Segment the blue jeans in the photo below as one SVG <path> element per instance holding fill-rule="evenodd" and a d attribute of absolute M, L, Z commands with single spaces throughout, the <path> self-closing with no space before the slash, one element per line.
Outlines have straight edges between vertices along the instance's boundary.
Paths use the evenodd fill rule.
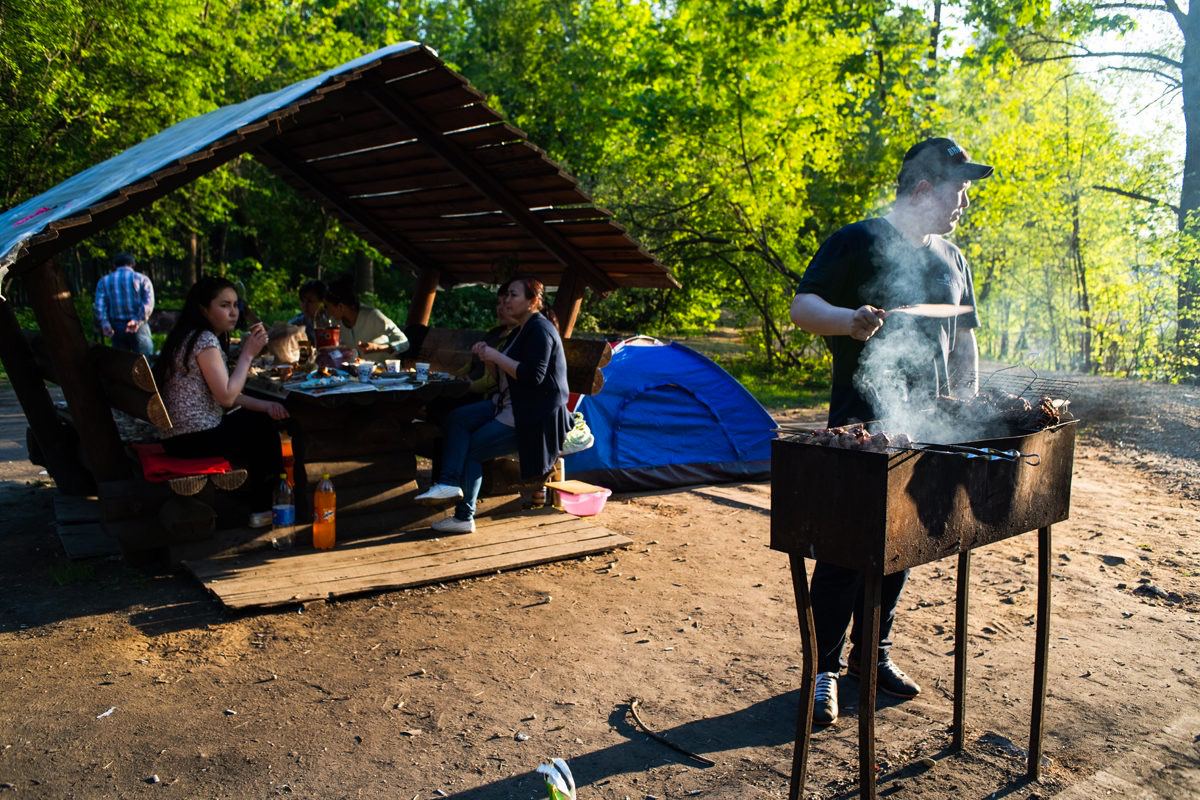
<path fill-rule="evenodd" d="M 460 487 L 465 495 L 455 508 L 455 518 L 465 521 L 473 519 L 482 480 L 482 463 L 490 459 L 515 453 L 518 449 L 515 429 L 495 420 L 496 406 L 488 399 L 454 409 L 445 420 L 445 437 L 442 454 L 440 483 Z"/>
<path fill-rule="evenodd" d="M 142 323 L 135 333 L 129 333 L 122 329 L 114 329 L 114 333 L 111 339 L 111 346 L 115 349 L 150 355 L 153 353 L 153 347 L 151 334 L 148 324 Z"/>

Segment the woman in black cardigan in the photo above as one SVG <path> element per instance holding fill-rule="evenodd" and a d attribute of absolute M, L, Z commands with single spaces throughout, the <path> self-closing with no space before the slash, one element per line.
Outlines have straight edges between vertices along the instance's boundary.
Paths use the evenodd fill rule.
<path fill-rule="evenodd" d="M 482 462 L 515 452 L 519 458 L 522 479 L 546 475 L 558 457 L 572 422 L 567 407 L 568 392 L 566 363 L 562 340 L 544 308 L 543 284 L 535 278 L 512 278 L 499 292 L 499 310 L 505 321 L 517 329 L 502 351 L 479 341 L 471 351 L 489 368 L 497 370 L 499 390 L 487 399 L 454 410 L 447 416 L 440 477 L 431 488 L 416 498 L 418 502 L 435 503 L 458 500 L 454 515 L 433 523 L 433 530 L 445 533 L 473 533 L 476 502 L 482 480 Z"/>

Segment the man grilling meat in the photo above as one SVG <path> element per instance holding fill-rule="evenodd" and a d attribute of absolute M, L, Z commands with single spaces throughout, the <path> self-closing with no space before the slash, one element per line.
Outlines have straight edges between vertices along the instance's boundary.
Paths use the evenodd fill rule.
<path fill-rule="evenodd" d="M 822 244 L 804 274 L 791 307 L 791 318 L 798 327 L 824 337 L 833 358 L 829 427 L 884 418 L 894 420 L 931 406 L 938 395 L 971 396 L 978 383 L 978 353 L 973 329 L 978 326 L 971 272 L 960 250 L 942 236 L 952 232 L 967 206 L 971 182 L 991 176 L 993 167 L 971 162 L 966 151 L 949 138 L 931 138 L 914 145 L 905 155 L 899 174 L 895 204 L 885 216 L 863 220 L 839 229 Z M 818 653 L 814 723 L 830 725 L 838 718 L 837 679 L 847 662 L 843 655 L 847 628 L 853 616 L 852 648 L 860 647 L 862 576 L 857 571 L 819 562 L 812 573 L 811 598 Z M 921 688 L 890 660 L 891 630 L 908 571 L 883 578 L 877 685 L 881 691 L 904 698 L 916 697 Z M 967 305 L 971 309 L 958 316 L 926 317 L 892 310 L 917 304 Z M 858 672 L 858 652 L 850 652 L 850 673 Z"/>

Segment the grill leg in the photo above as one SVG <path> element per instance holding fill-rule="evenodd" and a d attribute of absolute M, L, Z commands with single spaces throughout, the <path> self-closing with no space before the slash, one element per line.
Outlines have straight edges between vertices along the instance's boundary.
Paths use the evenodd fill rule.
<path fill-rule="evenodd" d="M 1051 592 L 1051 526 L 1046 526 L 1038 530 L 1038 583 L 1034 677 L 1032 702 L 1030 742 L 1028 752 L 1027 777 L 1034 781 L 1039 780 L 1042 751 L 1042 730 L 1047 681 Z"/>
<path fill-rule="evenodd" d="M 876 800 L 874 722 L 876 701 L 879 627 L 880 623 L 882 573 L 869 570 L 864 572 L 862 619 L 862 633 L 863 641 L 859 642 L 860 652 L 859 744 L 860 797 L 866 800 Z"/>
<path fill-rule="evenodd" d="M 956 598 L 953 726 L 952 751 L 961 751 L 964 745 L 965 729 L 967 654 L 970 567 L 971 558 L 969 549 L 959 552 L 958 558 Z"/>
<path fill-rule="evenodd" d="M 789 790 L 789 800 L 800 800 L 805 780 L 813 712 L 817 650 L 814 624 L 811 611 L 810 591 L 803 556 L 792 554 L 790 558 L 791 571 L 802 643 L 802 674 L 799 705 L 797 716 L 792 772 Z"/>

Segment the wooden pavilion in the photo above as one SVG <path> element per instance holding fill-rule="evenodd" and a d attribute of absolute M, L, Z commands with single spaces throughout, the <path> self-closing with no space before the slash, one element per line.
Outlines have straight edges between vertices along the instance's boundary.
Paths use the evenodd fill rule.
<path fill-rule="evenodd" d="M 673 287 L 677 281 L 538 147 L 486 105 L 485 97 L 425 46 L 411 42 L 387 47 L 293 86 L 184 121 L 0 216 L 0 274 L 23 281 L 41 332 L 41 349 L 35 355 L 8 302 L 0 299 L 0 355 L 30 425 L 31 443 L 64 493 L 76 494 L 133 477 L 136 467 L 127 455 L 111 412 L 112 391 L 96 368 L 65 277 L 55 260 L 57 254 L 241 154 L 250 153 L 304 195 L 314 199 L 389 258 L 412 269 L 417 279 L 407 319 L 408 326 L 427 326 L 438 288 L 467 283 L 495 283 L 497 265 L 514 261 L 558 291 L 554 307 L 565 338 L 571 335 L 586 287 L 602 293 L 626 287 Z M 47 378 L 61 386 L 69 414 L 58 414 L 46 387 Z"/>

